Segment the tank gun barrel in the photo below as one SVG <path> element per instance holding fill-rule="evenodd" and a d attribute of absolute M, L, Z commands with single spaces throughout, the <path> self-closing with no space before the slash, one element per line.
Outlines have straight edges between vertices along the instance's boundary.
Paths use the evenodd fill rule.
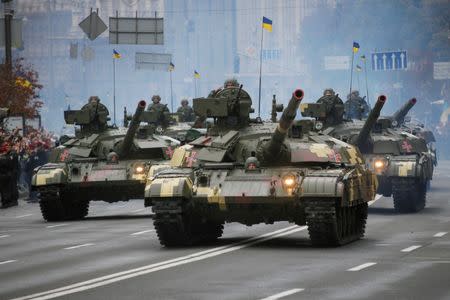
<path fill-rule="evenodd" d="M 411 108 L 415 105 L 417 101 L 416 98 L 411 98 L 413 99 L 408 100 L 402 107 L 393 114 L 393 120 L 397 122 L 399 125 L 403 123 L 406 115 L 407 115 Z"/>
<path fill-rule="evenodd" d="M 119 152 L 119 156 L 126 156 L 129 151 L 130 151 L 133 141 L 135 135 L 139 127 L 141 116 L 146 106 L 146 102 L 143 100 L 139 101 L 139 102 L 131 121 L 130 121 L 128 129 L 123 141 Z"/>
<path fill-rule="evenodd" d="M 270 160 L 271 157 L 276 157 L 280 151 L 285 138 L 292 123 L 296 116 L 297 111 L 300 103 L 303 98 L 304 94 L 303 90 L 298 89 L 294 91 L 291 99 L 286 107 L 283 112 L 277 127 L 272 135 L 271 139 L 268 143 L 264 148 L 263 153 L 265 160 Z"/>
<path fill-rule="evenodd" d="M 361 147 L 366 143 L 364 142 L 368 139 L 371 130 L 380 115 L 381 110 L 385 103 L 387 99 L 388 98 L 384 95 L 380 95 L 374 107 L 371 111 L 363 126 L 358 135 L 355 143 L 361 150 Z"/>

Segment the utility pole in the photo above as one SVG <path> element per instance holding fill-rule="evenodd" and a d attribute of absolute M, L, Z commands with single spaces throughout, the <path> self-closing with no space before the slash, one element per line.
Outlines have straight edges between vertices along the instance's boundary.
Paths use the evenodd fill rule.
<path fill-rule="evenodd" d="M 4 12 L 5 34 L 5 63 L 7 66 L 9 70 L 11 70 L 12 60 L 12 54 L 11 47 L 12 49 L 11 32 L 11 25 L 14 11 L 11 8 L 11 2 L 14 0 L 1 0 L 4 5 Z"/>

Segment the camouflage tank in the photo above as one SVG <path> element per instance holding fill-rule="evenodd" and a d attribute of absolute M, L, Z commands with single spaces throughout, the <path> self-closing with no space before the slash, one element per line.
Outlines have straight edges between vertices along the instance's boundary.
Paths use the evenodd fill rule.
<path fill-rule="evenodd" d="M 364 157 L 367 165 L 377 176 L 379 185 L 377 192 L 385 196 L 393 196 L 395 210 L 399 212 L 416 212 L 421 210 L 425 207 L 427 182 L 432 179 L 433 167 L 432 157 L 424 139 L 404 131 L 398 124 L 402 123 L 407 113 L 416 101 L 409 101 L 391 116 L 378 118 L 377 122 L 371 126 L 366 126 L 368 122 L 357 120 L 344 120 L 340 118 L 340 123 L 329 126 L 324 122 L 327 118 L 327 111 L 323 105 L 315 103 L 302 105 L 302 116 L 316 118 L 316 130 L 344 141 L 358 146 Z M 377 118 L 387 97 L 380 96 L 375 106 L 367 118 Z M 360 132 L 366 132 L 362 137 Z"/>
<path fill-rule="evenodd" d="M 151 167 L 145 191 L 146 205 L 153 205 L 155 228 L 161 244 L 170 247 L 214 240 L 221 236 L 224 222 L 239 222 L 248 226 L 260 223 L 270 224 L 279 221 L 287 221 L 302 225 L 308 224 L 310 238 L 314 245 L 327 246 L 341 245 L 361 238 L 364 234 L 367 215 L 367 202 L 373 199 L 377 188 L 375 175 L 365 167 L 362 156 L 355 147 L 329 136 L 310 132 L 308 124 L 294 121 L 299 104 L 303 97 L 303 90 L 296 90 L 283 113 L 278 123 L 263 123 L 259 118 L 251 119 L 249 115 L 253 111 L 251 98 L 241 87 L 228 87 L 211 97 L 193 99 L 193 107 L 196 114 L 205 118 L 213 118 L 214 122 L 207 135 L 175 150 L 170 166 Z"/>
<path fill-rule="evenodd" d="M 169 159 L 173 152 L 172 148 L 178 146 L 179 142 L 166 139 L 162 137 L 149 134 L 145 126 L 139 126 L 144 115 L 145 101 L 140 101 L 128 128 L 110 127 L 106 125 L 106 115 L 99 118 L 98 114 L 91 112 L 93 107 L 76 111 L 65 111 L 65 118 L 67 123 L 74 123 L 81 126 L 78 137 L 67 142 L 62 149 L 57 163 L 49 163 L 35 170 L 32 180 L 32 187 L 40 193 L 40 205 L 43 217 L 48 221 L 55 221 L 71 219 L 81 219 L 88 214 L 89 201 L 94 200 L 102 200 L 107 202 L 126 201 L 130 199 L 143 198 L 146 175 L 151 165 L 163 163 Z"/>
<path fill-rule="evenodd" d="M 206 133 L 205 128 L 193 128 L 193 122 L 180 122 L 180 113 L 171 113 L 159 110 L 150 109 L 144 112 L 141 121 L 147 123 L 146 128 L 147 132 L 164 137 L 177 140 L 182 144 L 192 141 Z M 127 115 L 126 107 L 124 110 L 124 127 L 132 117 Z"/>
<path fill-rule="evenodd" d="M 404 131 L 405 131 L 425 140 L 426 144 L 427 144 L 428 150 L 432 157 L 433 165 L 437 167 L 437 154 L 435 145 L 436 141 L 434 134 L 429 128 L 426 128 L 424 124 L 418 120 L 407 116 L 407 111 L 412 108 L 417 102 L 416 98 L 412 98 L 412 99 L 405 103 L 403 108 L 398 111 L 406 111 L 403 118 L 398 118 L 398 120 L 394 119 L 393 125 L 400 127 Z"/>

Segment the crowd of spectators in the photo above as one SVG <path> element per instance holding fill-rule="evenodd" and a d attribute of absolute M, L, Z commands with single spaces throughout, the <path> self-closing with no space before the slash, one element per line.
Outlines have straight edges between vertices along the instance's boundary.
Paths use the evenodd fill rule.
<path fill-rule="evenodd" d="M 48 160 L 49 151 L 55 146 L 55 137 L 50 133 L 42 129 L 37 130 L 31 127 L 26 127 L 23 135 L 19 129 L 8 131 L 0 127 L 0 155 L 17 156 L 19 168 L 18 173 L 19 192 L 29 192 L 29 201 L 36 201 L 37 199 L 35 194 L 31 192 L 31 181 L 33 170 L 35 167 L 45 164 Z"/>

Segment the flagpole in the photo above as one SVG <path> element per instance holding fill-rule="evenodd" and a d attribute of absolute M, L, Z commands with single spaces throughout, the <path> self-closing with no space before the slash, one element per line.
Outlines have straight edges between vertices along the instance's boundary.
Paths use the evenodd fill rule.
<path fill-rule="evenodd" d="M 261 96 L 261 90 L 262 66 L 262 56 L 263 42 L 264 28 L 261 27 L 262 32 L 261 37 L 260 57 L 260 62 L 259 79 L 259 85 L 258 102 L 258 117 L 260 117 Z"/>
<path fill-rule="evenodd" d="M 370 100 L 368 90 L 367 72 L 366 59 L 364 59 L 364 66 L 365 74 L 366 90 L 366 98 L 369 106 L 370 108 Z"/>
<path fill-rule="evenodd" d="M 359 72 L 361 72 L 357 70 L 357 77 L 358 91 L 360 90 L 360 81 Z"/>
<path fill-rule="evenodd" d="M 116 79 L 115 72 L 116 66 L 115 62 L 115 58 L 113 56 L 113 113 L 114 125 L 116 125 L 116 98 L 115 85 Z"/>
<path fill-rule="evenodd" d="M 352 84 L 353 70 L 354 55 L 354 51 L 352 46 L 352 54 L 351 69 L 351 73 L 350 88 L 349 95 L 351 95 L 352 88 Z"/>
<path fill-rule="evenodd" d="M 170 84 L 171 100 L 171 109 L 172 113 L 174 111 L 173 108 L 173 93 L 172 78 L 172 71 L 170 71 Z"/>
<path fill-rule="evenodd" d="M 194 77 L 194 82 L 195 96 L 197 99 L 197 79 L 195 78 L 195 74 Z"/>

